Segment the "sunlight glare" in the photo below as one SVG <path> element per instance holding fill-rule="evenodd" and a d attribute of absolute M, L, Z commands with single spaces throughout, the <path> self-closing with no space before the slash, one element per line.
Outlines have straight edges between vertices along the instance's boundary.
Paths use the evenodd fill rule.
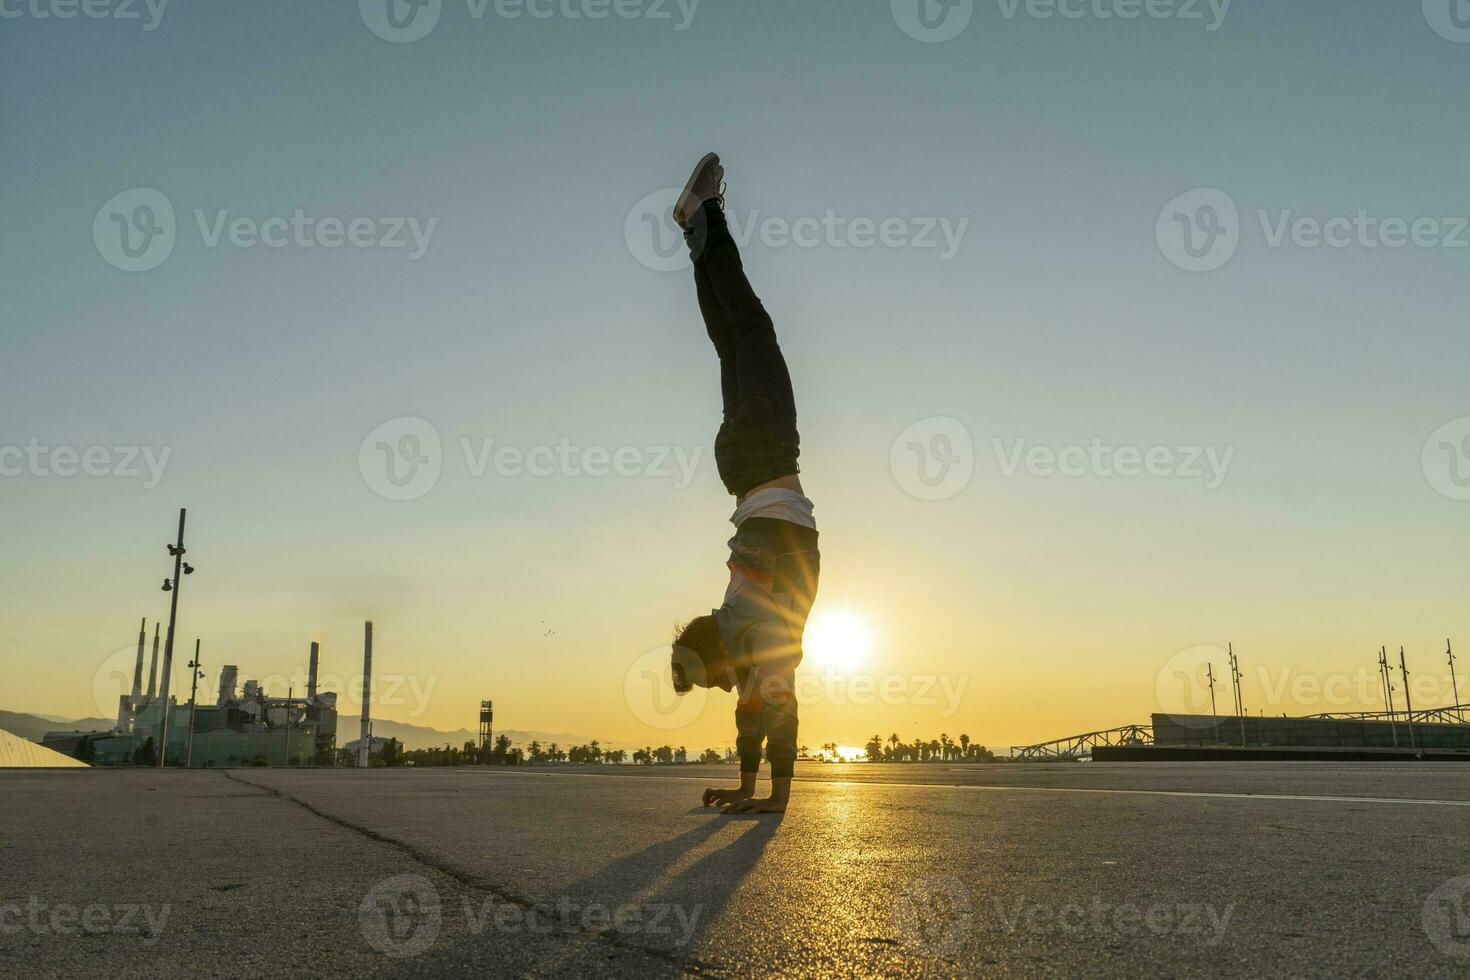
<path fill-rule="evenodd" d="M 806 626 L 803 643 L 804 655 L 814 666 L 841 672 L 850 672 L 863 667 L 872 655 L 875 644 L 874 632 L 867 620 L 851 610 L 839 609 L 815 614 Z"/>

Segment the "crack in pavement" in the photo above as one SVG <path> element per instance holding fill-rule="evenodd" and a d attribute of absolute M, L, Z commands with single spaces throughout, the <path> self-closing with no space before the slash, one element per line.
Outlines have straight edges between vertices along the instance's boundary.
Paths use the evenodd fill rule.
<path fill-rule="evenodd" d="M 227 770 L 218 770 L 227 779 L 296 805 L 317 817 L 375 842 L 393 847 L 423 866 L 446 876 L 472 892 L 483 893 L 526 910 L 536 912 L 556 923 L 555 907 L 478 880 L 449 864 L 410 844 L 324 811 L 301 799 L 290 795 L 277 788 L 254 783 L 235 775 Z M 713 965 L 694 958 L 683 957 L 671 951 L 637 942 L 619 933 L 572 928 L 554 924 L 550 931 L 569 939 L 599 941 L 622 951 L 650 957 L 697 976 L 719 976 Z"/>

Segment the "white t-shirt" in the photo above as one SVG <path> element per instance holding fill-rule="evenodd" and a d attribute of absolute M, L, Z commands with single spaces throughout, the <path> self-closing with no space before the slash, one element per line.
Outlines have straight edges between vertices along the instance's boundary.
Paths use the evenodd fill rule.
<path fill-rule="evenodd" d="M 756 517 L 782 520 L 817 531 L 817 527 L 814 517 L 814 504 L 810 499 L 792 489 L 772 487 L 761 490 L 749 496 L 736 508 L 729 521 L 738 528 L 748 519 Z"/>

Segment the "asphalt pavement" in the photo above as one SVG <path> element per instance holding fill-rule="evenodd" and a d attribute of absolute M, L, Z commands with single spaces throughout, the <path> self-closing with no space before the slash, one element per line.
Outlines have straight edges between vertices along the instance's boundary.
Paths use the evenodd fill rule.
<path fill-rule="evenodd" d="M 1470 767 L 1437 764 L 1165 763 L 1045 765 L 803 765 L 786 815 L 729 817 L 698 806 L 702 788 L 735 780 L 726 766 L 422 770 L 0 771 L 0 976 L 678 976 L 852 975 L 933 976 L 1465 976 L 1470 959 Z"/>

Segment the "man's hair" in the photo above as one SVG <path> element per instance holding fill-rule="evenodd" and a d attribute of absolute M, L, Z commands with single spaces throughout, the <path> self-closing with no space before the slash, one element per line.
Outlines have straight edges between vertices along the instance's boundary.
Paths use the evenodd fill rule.
<path fill-rule="evenodd" d="M 676 627 L 672 655 L 672 669 L 675 692 L 686 693 L 695 686 L 706 687 L 716 686 L 728 691 L 732 686 L 727 667 L 727 654 L 717 621 L 713 615 L 703 615 L 680 627 Z"/>

